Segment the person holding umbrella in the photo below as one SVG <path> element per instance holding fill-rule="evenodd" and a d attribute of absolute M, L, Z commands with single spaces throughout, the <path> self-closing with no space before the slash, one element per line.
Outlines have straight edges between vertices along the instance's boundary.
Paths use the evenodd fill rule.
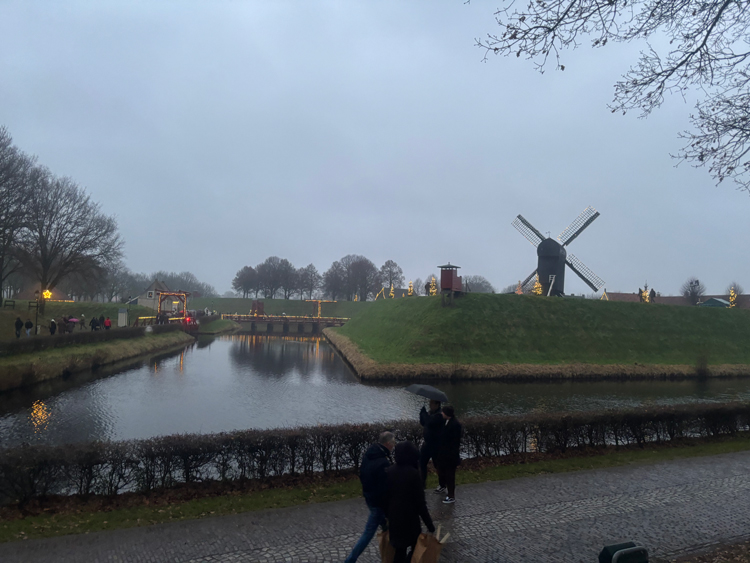
<path fill-rule="evenodd" d="M 447 402 L 448 398 L 443 392 L 429 385 L 414 384 L 406 388 L 406 390 L 429 399 L 429 411 L 423 406 L 420 412 L 420 423 L 424 428 L 424 442 L 420 450 L 420 469 L 423 485 L 426 489 L 427 469 L 428 463 L 431 458 L 437 471 L 438 462 L 436 456 L 440 444 L 441 434 L 445 423 L 441 411 L 441 402 Z M 441 478 L 438 469 L 439 483 L 434 492 L 438 494 L 446 493 L 446 487 Z"/>
<path fill-rule="evenodd" d="M 447 495 L 443 502 L 445 504 L 450 504 L 455 503 L 455 477 L 457 466 L 461 463 L 460 452 L 460 444 L 462 436 L 462 426 L 456 418 L 454 407 L 447 405 L 442 407 L 442 416 L 444 420 L 444 427 L 441 436 L 440 445 L 437 452 L 437 458 L 438 462 L 437 467 L 441 483 L 445 484 L 447 488 Z"/>
<path fill-rule="evenodd" d="M 441 411 L 441 402 L 433 399 L 429 400 L 429 412 L 423 404 L 420 413 L 420 423 L 424 430 L 424 441 L 420 451 L 420 470 L 424 489 L 426 487 L 427 471 L 428 464 L 431 458 L 437 471 L 438 462 L 436 456 L 440 443 L 442 430 L 445 424 Z M 446 489 L 445 484 L 439 477 L 439 485 L 434 491 L 439 494 L 445 493 Z M 438 469 L 438 475 L 440 478 L 440 473 Z"/>

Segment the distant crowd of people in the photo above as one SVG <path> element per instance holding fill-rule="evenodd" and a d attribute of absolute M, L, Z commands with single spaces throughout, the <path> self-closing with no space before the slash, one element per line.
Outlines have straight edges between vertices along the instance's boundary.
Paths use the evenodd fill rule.
<path fill-rule="evenodd" d="M 371 445 L 366 452 L 360 465 L 360 477 L 364 498 L 370 512 L 364 531 L 345 562 L 354 563 L 364 551 L 380 527 L 384 531 L 388 531 L 390 544 L 395 550 L 394 563 L 405 563 L 411 560 L 411 555 L 422 531 L 420 520 L 424 523 L 430 533 L 434 533 L 435 528 L 426 503 L 425 491 L 429 460 L 437 470 L 439 481 L 434 493 L 444 495 L 443 504 L 455 504 L 455 476 L 457 467 L 461 463 L 460 450 L 462 427 L 456 417 L 453 406 L 443 406 L 437 401 L 430 401 L 429 412 L 424 406 L 420 412 L 420 422 L 424 429 L 424 443 L 420 451 L 411 441 L 397 442 L 393 432 L 382 432 L 377 443 Z"/>
<path fill-rule="evenodd" d="M 86 323 L 85 316 L 83 313 L 80 318 L 64 315 L 58 324 L 55 318 L 51 318 L 47 327 L 50 335 L 53 336 L 58 332 L 62 334 L 74 332 L 77 325 L 80 331 L 86 330 Z M 99 317 L 92 317 L 88 324 L 91 331 L 108 330 L 112 328 L 112 322 L 109 316 L 100 315 Z M 23 328 L 25 329 L 27 337 L 30 337 L 35 326 L 31 319 L 27 319 L 25 323 L 19 316 L 14 323 L 16 337 L 20 339 Z"/>

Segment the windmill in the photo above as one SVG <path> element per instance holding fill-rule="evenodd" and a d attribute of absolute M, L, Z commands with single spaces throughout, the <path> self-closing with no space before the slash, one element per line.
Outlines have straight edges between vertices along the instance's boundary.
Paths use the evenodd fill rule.
<path fill-rule="evenodd" d="M 604 285 L 604 281 L 595 274 L 575 256 L 566 252 L 565 248 L 587 228 L 601 213 L 589 206 L 555 239 L 544 236 L 522 216 L 518 215 L 512 224 L 533 246 L 537 248 L 538 266 L 521 284 L 524 289 L 534 280 L 537 273 L 545 295 L 564 295 L 564 289 L 565 264 L 596 292 Z"/>

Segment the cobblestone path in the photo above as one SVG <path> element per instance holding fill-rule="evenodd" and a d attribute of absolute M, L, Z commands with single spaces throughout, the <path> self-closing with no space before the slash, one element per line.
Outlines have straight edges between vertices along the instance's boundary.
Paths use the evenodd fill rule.
<path fill-rule="evenodd" d="M 654 557 L 674 556 L 714 544 L 750 539 L 750 451 L 718 456 L 536 477 L 458 487 L 456 505 L 442 505 L 435 494 L 427 498 L 433 518 L 452 534 L 441 562 L 465 562 L 594 563 L 603 545 L 629 540 L 645 545 Z M 342 562 L 358 537 L 367 516 L 363 500 L 336 502 L 116 531 L 0 544 L 0 562 L 187 562 L 191 563 L 258 562 Z M 380 561 L 373 544 L 359 560 L 365 563 Z"/>

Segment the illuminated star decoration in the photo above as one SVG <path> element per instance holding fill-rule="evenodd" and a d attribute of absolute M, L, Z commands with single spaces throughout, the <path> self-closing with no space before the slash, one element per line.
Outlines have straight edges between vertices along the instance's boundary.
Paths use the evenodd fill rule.
<path fill-rule="evenodd" d="M 45 290 L 43 293 L 44 300 L 45 299 L 50 299 L 52 295 L 51 291 L 49 290 Z"/>

